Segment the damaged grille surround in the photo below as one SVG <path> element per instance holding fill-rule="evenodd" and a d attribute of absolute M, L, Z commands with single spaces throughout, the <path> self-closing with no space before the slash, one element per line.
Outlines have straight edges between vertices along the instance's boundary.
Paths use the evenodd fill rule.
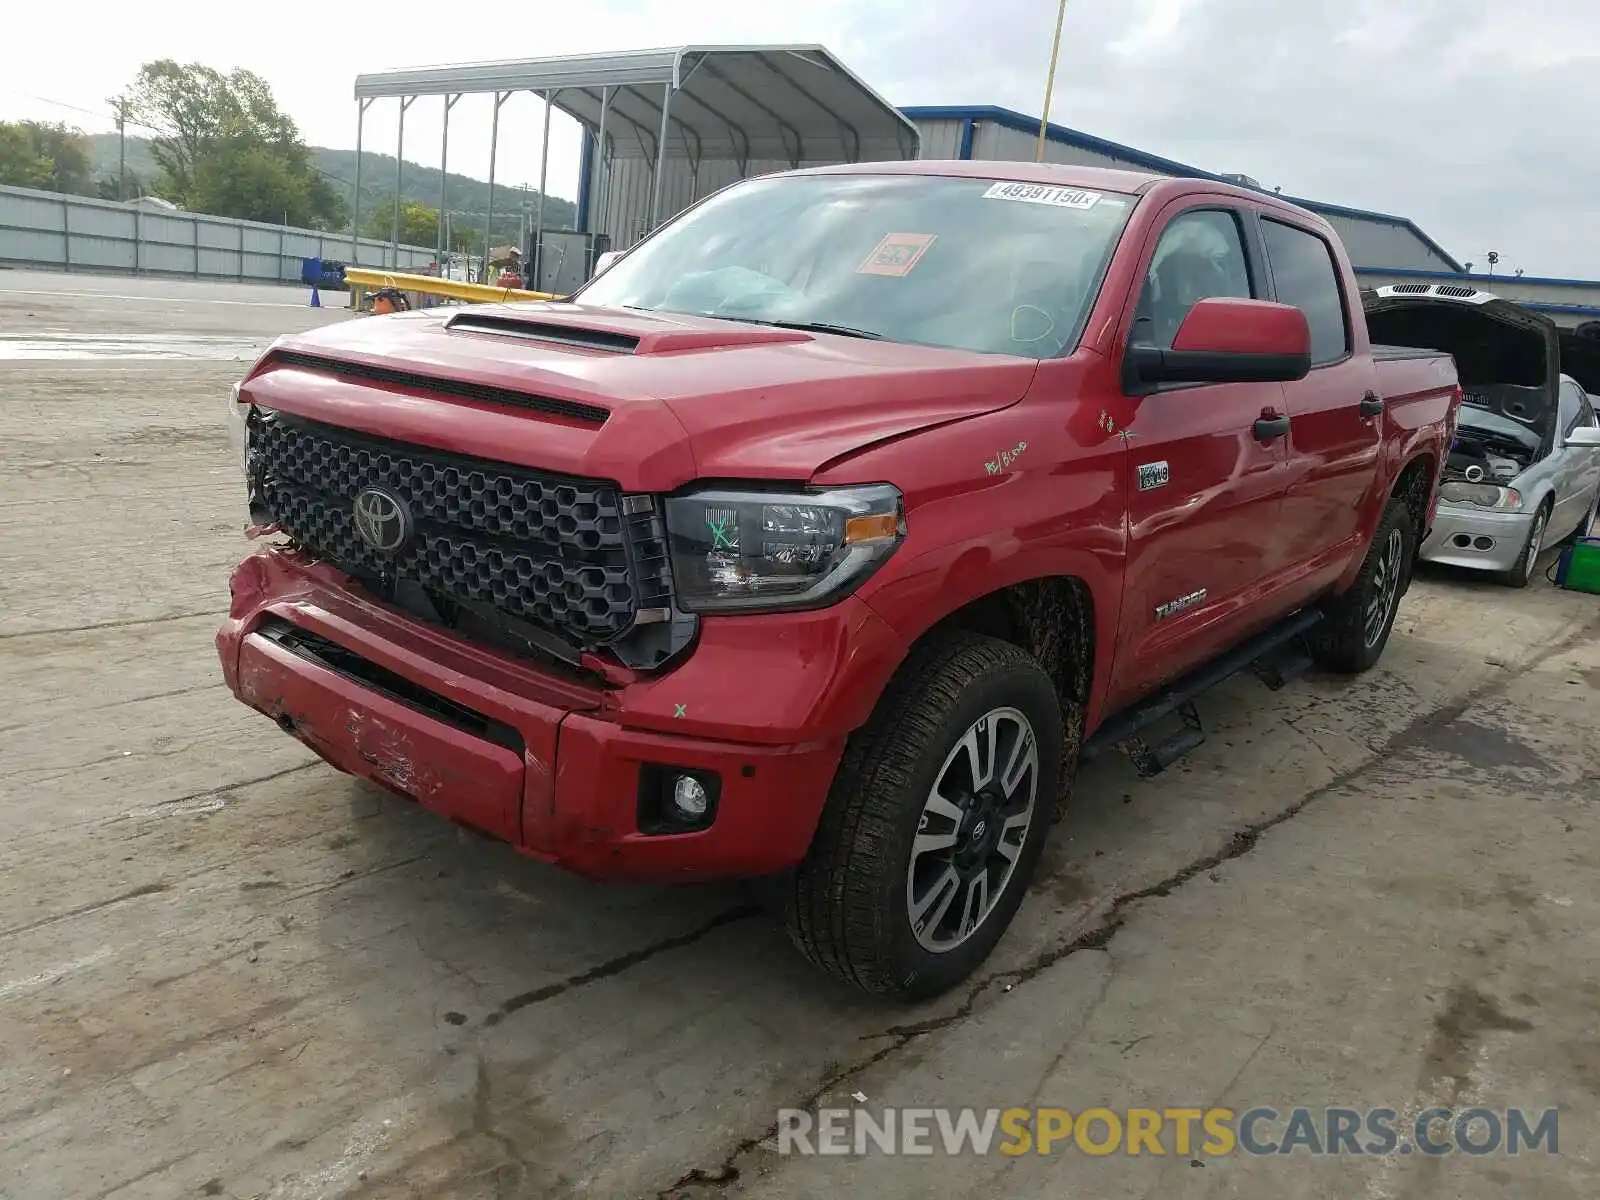
<path fill-rule="evenodd" d="M 250 411 L 248 470 L 252 516 L 261 525 L 275 525 L 299 544 L 393 599 L 421 591 L 421 615 L 444 619 L 458 605 L 498 620 L 513 644 L 533 643 L 573 664 L 582 652 L 609 648 L 627 667 L 659 668 L 692 640 L 697 621 L 675 607 L 664 524 L 654 497 L 625 494 L 615 484 L 486 460 L 380 438 L 258 407 Z M 379 553 L 358 534 L 353 508 L 356 496 L 369 487 L 384 490 L 407 506 L 414 531 L 408 542 L 392 555 Z"/>

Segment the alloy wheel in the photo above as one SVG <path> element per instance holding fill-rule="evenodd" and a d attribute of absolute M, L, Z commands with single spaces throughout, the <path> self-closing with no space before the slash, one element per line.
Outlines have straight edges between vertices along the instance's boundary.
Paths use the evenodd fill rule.
<path fill-rule="evenodd" d="M 1542 545 L 1542 538 L 1547 522 L 1547 515 L 1542 508 L 1536 515 L 1529 536 L 1529 540 L 1524 559 L 1520 566 L 1521 575 L 1524 580 L 1531 580 Z"/>
<path fill-rule="evenodd" d="M 1373 571 L 1368 601 L 1364 614 L 1363 628 L 1366 647 L 1374 647 L 1381 638 L 1398 599 L 1400 584 L 1404 569 L 1403 557 L 1404 539 L 1400 528 L 1391 528 Z"/>
<path fill-rule="evenodd" d="M 986 713 L 971 724 L 942 763 L 920 813 L 907 873 L 906 904 L 913 932 L 920 945 L 933 953 L 948 953 L 968 940 L 993 910 L 1011 882 L 1036 811 L 1039 775 L 1037 738 L 1027 717 L 1016 708 L 1002 707 Z"/>

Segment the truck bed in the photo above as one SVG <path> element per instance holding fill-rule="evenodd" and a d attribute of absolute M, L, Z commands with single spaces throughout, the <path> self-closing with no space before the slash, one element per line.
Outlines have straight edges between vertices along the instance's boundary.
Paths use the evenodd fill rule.
<path fill-rule="evenodd" d="M 1419 412 L 1413 412 L 1413 419 L 1423 423 L 1436 418 L 1442 420 L 1449 409 L 1448 395 L 1458 382 L 1454 359 L 1447 353 L 1425 348 L 1390 345 L 1372 345 L 1372 351 L 1379 393 L 1392 406 L 1399 399 L 1440 399 L 1435 416 L 1425 416 Z"/>
<path fill-rule="evenodd" d="M 1373 344 L 1371 348 L 1374 360 L 1380 362 L 1408 359 L 1427 358 L 1450 358 L 1447 353 L 1429 348 L 1398 345 Z"/>

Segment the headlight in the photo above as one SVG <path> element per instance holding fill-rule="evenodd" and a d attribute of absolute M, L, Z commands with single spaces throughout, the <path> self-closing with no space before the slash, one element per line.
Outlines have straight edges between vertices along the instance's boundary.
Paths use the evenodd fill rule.
<path fill-rule="evenodd" d="M 905 535 L 902 496 L 897 489 L 886 484 L 817 491 L 767 491 L 750 488 L 711 489 L 666 499 L 666 518 L 679 603 L 689 611 L 704 611 L 815 607 L 836 601 L 863 582 L 897 547 Z"/>
<path fill-rule="evenodd" d="M 240 402 L 241 384 L 235 383 L 231 387 L 227 405 L 226 424 L 230 446 L 241 473 L 245 472 L 247 468 L 248 435 L 247 426 L 249 406 Z"/>
<path fill-rule="evenodd" d="M 1482 507 L 1510 511 L 1520 511 L 1522 504 L 1521 494 L 1515 489 L 1480 483 L 1450 482 L 1440 487 L 1440 498 L 1451 503 L 1464 503 Z"/>

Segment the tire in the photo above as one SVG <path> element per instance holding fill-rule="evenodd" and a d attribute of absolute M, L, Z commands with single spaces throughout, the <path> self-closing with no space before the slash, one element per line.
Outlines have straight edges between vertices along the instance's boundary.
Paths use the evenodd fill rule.
<path fill-rule="evenodd" d="M 926 638 L 896 674 L 867 723 L 849 741 L 807 856 L 794 875 L 786 913 L 790 935 L 803 954 L 821 969 L 870 994 L 912 999 L 936 995 L 964 979 L 987 958 L 1015 915 L 1041 852 L 1059 790 L 1063 740 L 1063 714 L 1052 680 L 1032 657 L 1011 643 L 962 631 Z M 986 789 L 970 787 L 978 773 L 994 777 Z M 1029 804 L 1026 825 L 1016 821 L 1023 804 Z M 920 905 L 921 929 L 914 924 L 913 904 Z M 1032 768 L 1027 766 L 1029 741 L 1034 749 Z M 975 746 L 981 771 L 971 766 Z"/>
<path fill-rule="evenodd" d="M 1532 580 L 1538 557 L 1543 548 L 1544 535 L 1552 509 L 1548 501 L 1539 506 L 1515 565 L 1497 577 L 1502 584 L 1514 588 L 1526 588 Z"/>
<path fill-rule="evenodd" d="M 1386 646 L 1401 597 L 1406 589 L 1415 552 L 1416 522 L 1404 500 L 1392 497 L 1384 510 L 1357 579 L 1348 590 L 1323 605 L 1325 619 L 1309 639 L 1312 657 L 1320 666 L 1349 675 L 1368 670 L 1379 660 Z"/>
<path fill-rule="evenodd" d="M 1600 494 L 1597 494 L 1585 516 L 1580 521 L 1578 525 L 1563 538 L 1560 544 L 1567 545 L 1576 544 L 1589 534 L 1590 529 L 1595 527 L 1594 523 L 1600 511 Z"/>

